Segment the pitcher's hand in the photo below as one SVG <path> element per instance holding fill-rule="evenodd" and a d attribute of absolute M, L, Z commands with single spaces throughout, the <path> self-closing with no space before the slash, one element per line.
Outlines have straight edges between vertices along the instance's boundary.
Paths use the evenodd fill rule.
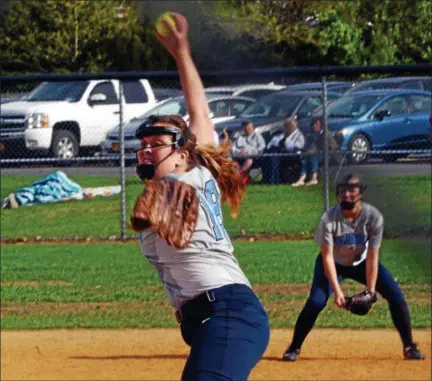
<path fill-rule="evenodd" d="M 170 12 L 171 17 L 175 20 L 175 26 L 170 23 L 169 21 L 165 20 L 162 21 L 170 32 L 167 36 L 163 36 L 156 31 L 156 36 L 158 40 L 162 43 L 169 52 L 175 59 L 183 53 L 189 53 L 188 28 L 188 23 L 186 18 L 182 15 L 174 12 Z"/>

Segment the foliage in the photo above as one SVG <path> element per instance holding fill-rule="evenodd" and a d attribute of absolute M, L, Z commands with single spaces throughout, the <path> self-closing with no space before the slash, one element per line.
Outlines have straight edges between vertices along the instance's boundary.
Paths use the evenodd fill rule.
<path fill-rule="evenodd" d="M 2 23 L 0 29 L 0 48 L 2 52 L 1 61 L 2 72 L 99 72 L 114 67 L 118 68 L 122 66 L 127 69 L 136 65 L 137 58 L 133 53 L 142 49 L 138 34 L 140 26 L 137 13 L 134 7 L 130 8 L 127 17 L 122 17 L 117 8 L 120 4 L 119 0 L 97 1 L 84 1 L 66 0 L 62 1 L 48 0 L 44 1 L 32 0 L 23 2 L 7 0 L 8 6 L 2 17 Z M 126 55 L 131 58 L 122 62 L 116 61 L 116 57 L 121 55 L 124 59 Z M 132 63 L 129 67 L 123 63 Z"/>
<path fill-rule="evenodd" d="M 319 0 L 272 0 L 180 1 L 128 0 L 83 1 L 69 0 L 32 0 L 24 1 L 2 0 L 0 12 L 0 65 L 2 73 L 58 72 L 89 72 L 135 70 L 175 70 L 175 63 L 154 37 L 154 18 L 164 11 L 176 11 L 184 14 L 189 20 L 192 51 L 199 69 L 230 69 L 301 65 L 362 65 L 430 62 L 432 58 L 432 2 L 425 0 L 380 0 L 323 1 Z M 119 8 L 128 12 L 120 13 Z"/>
<path fill-rule="evenodd" d="M 256 39 L 261 40 L 272 46 L 277 55 L 275 63 L 289 65 L 332 64 L 336 65 L 359 64 L 393 64 L 413 62 L 427 62 L 431 60 L 432 32 L 432 2 L 422 0 L 400 1 L 385 0 L 378 2 L 371 0 L 354 0 L 350 2 L 307 0 L 293 0 L 289 1 L 269 0 L 265 1 L 229 2 L 230 8 L 221 4 L 217 9 L 218 14 L 230 28 L 235 25 L 238 33 L 246 32 Z"/>

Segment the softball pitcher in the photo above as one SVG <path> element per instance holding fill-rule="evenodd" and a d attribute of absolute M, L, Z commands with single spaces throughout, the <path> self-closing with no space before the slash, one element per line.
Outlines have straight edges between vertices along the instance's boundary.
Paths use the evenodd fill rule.
<path fill-rule="evenodd" d="M 379 261 L 379 253 L 383 232 L 383 215 L 373 206 L 361 200 L 365 187 L 359 176 L 349 174 L 336 186 L 336 192 L 339 204 L 330 209 L 323 215 L 315 236 L 315 240 L 320 247 L 320 253 L 316 260 L 313 280 L 309 297 L 296 322 L 293 339 L 282 358 L 286 361 L 297 361 L 302 345 L 308 334 L 313 327 L 319 314 L 324 308 L 332 292 L 335 292 L 335 302 L 338 307 L 345 308 L 361 315 L 367 314 L 372 306 L 376 301 L 376 290 L 387 300 L 393 322 L 403 342 L 403 354 L 405 359 L 419 360 L 425 358 L 413 341 L 409 310 L 403 294 L 398 284 L 391 274 Z M 339 282 L 348 277 L 367 286 L 367 290 L 349 299 L 345 297 Z"/>
<path fill-rule="evenodd" d="M 237 214 L 245 192 L 245 187 L 238 172 L 238 166 L 229 157 L 230 143 L 225 139 L 216 148 L 213 143 L 214 126 L 209 118 L 209 112 L 203 86 L 190 54 L 187 35 L 188 23 L 182 15 L 171 13 L 176 25 L 166 24 L 170 32 L 168 36 L 156 35 L 176 61 L 190 117 L 190 127 L 177 115 L 152 117 L 137 130 L 137 137 L 141 142 L 141 148 L 137 153 L 137 174 L 148 183 L 142 195 L 138 197 L 131 220 L 133 228 L 140 233 L 140 243 L 142 252 L 159 274 L 175 312 L 184 341 L 191 347 L 181 380 L 246 380 L 266 349 L 269 341 L 269 324 L 267 315 L 233 254 L 233 247 L 223 224 L 221 200 L 230 202 L 232 214 Z"/>

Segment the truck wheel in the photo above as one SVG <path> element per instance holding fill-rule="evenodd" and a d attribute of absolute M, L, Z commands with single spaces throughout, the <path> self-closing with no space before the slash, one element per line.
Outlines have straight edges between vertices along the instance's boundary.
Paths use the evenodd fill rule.
<path fill-rule="evenodd" d="M 65 130 L 58 130 L 54 132 L 52 147 L 51 146 L 52 155 L 56 158 L 65 159 L 69 159 L 73 158 L 77 156 L 79 152 L 79 148 L 78 141 L 76 137 L 72 132 Z"/>

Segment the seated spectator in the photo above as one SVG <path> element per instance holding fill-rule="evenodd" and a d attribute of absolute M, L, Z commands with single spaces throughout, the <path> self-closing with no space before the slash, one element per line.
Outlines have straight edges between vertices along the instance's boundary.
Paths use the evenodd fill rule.
<path fill-rule="evenodd" d="M 267 145 L 265 153 L 291 153 L 289 154 L 299 153 L 303 148 L 305 144 L 305 139 L 303 134 L 297 127 L 297 123 L 295 118 L 288 118 L 284 120 L 284 131 L 274 136 Z M 299 159 L 292 156 L 271 156 L 266 158 L 262 166 L 263 174 L 263 183 L 270 184 L 279 184 L 281 177 L 281 162 L 284 167 L 292 165 Z"/>
<path fill-rule="evenodd" d="M 323 158 L 324 144 L 324 133 L 323 124 L 320 117 L 312 118 L 311 127 L 311 132 L 306 135 L 306 141 L 304 149 L 305 155 L 303 156 L 301 164 L 301 173 L 300 177 L 296 183 L 292 184 L 292 186 L 313 185 L 318 184 L 318 175 L 319 165 Z M 331 133 L 328 131 L 327 135 L 329 151 L 338 151 L 339 146 Z"/>
<path fill-rule="evenodd" d="M 265 141 L 261 134 L 255 132 L 253 124 L 250 122 L 246 121 L 241 124 L 245 134 L 234 140 L 232 147 L 232 152 L 233 160 L 237 161 L 240 166 L 240 170 L 245 182 L 249 182 L 250 178 L 248 174 L 253 164 L 256 157 L 263 153 L 265 146 Z"/>

